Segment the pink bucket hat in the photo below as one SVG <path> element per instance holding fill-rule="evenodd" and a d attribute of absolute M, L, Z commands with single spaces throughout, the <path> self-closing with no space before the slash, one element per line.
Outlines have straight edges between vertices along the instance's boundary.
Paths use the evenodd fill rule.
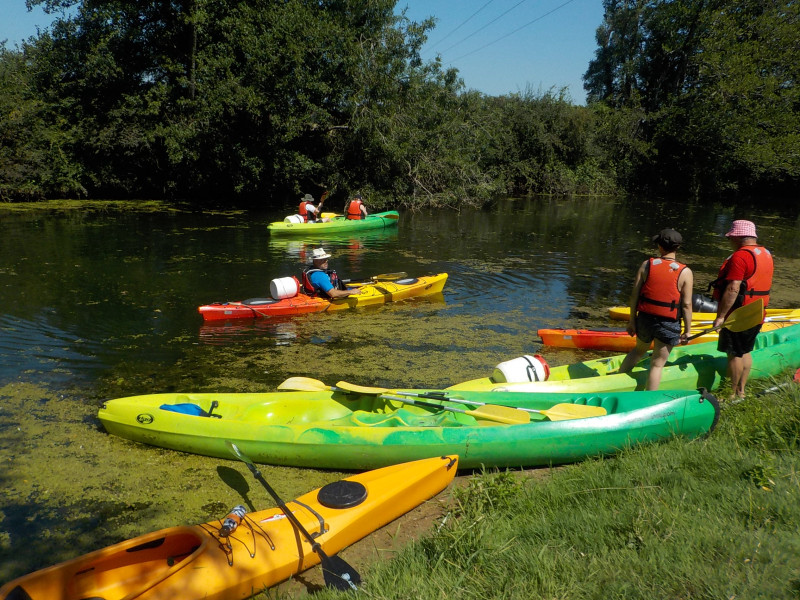
<path fill-rule="evenodd" d="M 745 220 L 733 220 L 730 231 L 724 235 L 728 237 L 757 237 L 756 228 L 755 224 L 753 222 Z"/>

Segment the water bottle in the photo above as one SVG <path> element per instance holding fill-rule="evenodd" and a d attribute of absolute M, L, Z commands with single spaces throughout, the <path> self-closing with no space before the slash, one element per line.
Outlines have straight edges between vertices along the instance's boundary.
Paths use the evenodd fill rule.
<path fill-rule="evenodd" d="M 221 527 L 218 532 L 219 537 L 228 537 L 236 530 L 247 512 L 246 507 L 242 505 L 238 505 L 234 507 L 224 519 Z"/>

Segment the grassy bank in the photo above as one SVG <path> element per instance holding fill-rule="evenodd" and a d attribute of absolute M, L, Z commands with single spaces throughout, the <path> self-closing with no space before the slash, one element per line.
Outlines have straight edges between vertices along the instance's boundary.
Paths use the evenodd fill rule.
<path fill-rule="evenodd" d="M 445 598 L 449 600 L 495 598 L 665 598 L 741 599 L 746 598 L 798 598 L 800 583 L 800 389 L 794 384 L 756 398 L 759 388 L 754 383 L 747 401 L 725 406 L 717 430 L 707 438 L 693 441 L 679 440 L 628 450 L 613 458 L 591 461 L 554 470 L 546 477 L 530 478 L 519 472 L 480 473 L 471 478 L 467 486 L 454 491 L 453 507 L 429 537 L 412 544 L 394 560 L 364 568 L 365 582 L 361 593 L 371 598 Z M 335 597 L 326 590 L 318 598 Z"/>

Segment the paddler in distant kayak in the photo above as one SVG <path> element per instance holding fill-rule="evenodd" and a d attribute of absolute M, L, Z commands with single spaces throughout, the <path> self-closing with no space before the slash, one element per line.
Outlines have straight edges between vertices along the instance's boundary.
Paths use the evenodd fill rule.
<path fill-rule="evenodd" d="M 653 348 L 646 390 L 658 390 L 663 368 L 667 361 L 672 348 L 679 343 L 686 343 L 692 323 L 692 301 L 693 273 L 686 265 L 677 261 L 676 253 L 683 241 L 681 234 L 673 229 L 664 229 L 651 239 L 659 247 L 659 257 L 644 261 L 637 272 L 630 300 L 630 319 L 627 329 L 629 335 L 636 336 L 636 347 L 626 355 L 619 369 L 620 374 L 630 372 L 653 344 Z M 681 322 L 683 322 L 683 333 L 681 333 Z"/>
<path fill-rule="evenodd" d="M 368 216 L 368 212 L 364 203 L 361 195 L 357 194 L 345 205 L 345 215 L 347 220 L 357 220 L 364 219 Z"/>
<path fill-rule="evenodd" d="M 326 190 L 323 194 L 318 205 L 314 205 L 314 201 L 312 195 L 306 193 L 300 200 L 298 209 L 298 213 L 304 220 L 304 222 L 323 222 L 329 220 L 321 218 L 321 208 L 328 193 Z"/>
<path fill-rule="evenodd" d="M 334 270 L 328 270 L 328 261 L 331 256 L 322 248 L 314 248 L 312 251 L 312 267 L 303 271 L 303 286 L 305 294 L 312 295 L 325 296 L 331 298 L 340 298 L 360 294 L 360 289 L 348 289 L 341 281 Z"/>
<path fill-rule="evenodd" d="M 709 285 L 714 289 L 713 298 L 719 302 L 714 327 L 720 329 L 718 344 L 718 351 L 726 353 L 728 358 L 728 368 L 732 389 L 733 399 L 745 397 L 745 387 L 752 365 L 751 353 L 754 347 L 757 335 L 761 329 L 762 323 L 742 332 L 732 332 L 722 327 L 729 314 L 735 309 L 762 298 L 765 310 L 768 304 L 774 268 L 772 254 L 764 247 L 758 244 L 755 223 L 745 220 L 734 220 L 729 231 L 725 234 L 728 238 L 735 252 L 722 263 L 717 279 Z"/>

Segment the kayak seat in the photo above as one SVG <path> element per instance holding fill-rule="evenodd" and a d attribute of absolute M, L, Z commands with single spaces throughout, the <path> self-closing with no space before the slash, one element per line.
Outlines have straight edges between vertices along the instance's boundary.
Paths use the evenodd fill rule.
<path fill-rule="evenodd" d="M 272 304 L 280 301 L 272 298 L 253 298 L 247 299 L 242 301 L 241 304 L 249 306 L 255 306 Z"/>
<path fill-rule="evenodd" d="M 221 415 L 213 414 L 213 410 L 217 405 L 212 405 L 211 411 L 207 411 L 197 404 L 186 402 L 188 403 L 167 404 L 163 404 L 158 407 L 162 410 L 193 416 L 221 418 Z"/>

